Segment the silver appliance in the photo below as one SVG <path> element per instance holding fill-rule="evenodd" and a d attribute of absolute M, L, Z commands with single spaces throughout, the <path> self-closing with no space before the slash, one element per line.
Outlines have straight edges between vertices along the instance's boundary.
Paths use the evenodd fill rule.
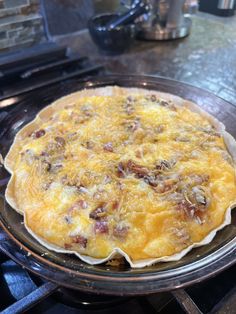
<path fill-rule="evenodd" d="M 229 9 L 233 9 L 235 5 L 235 0 L 218 0 L 218 9 L 228 10 Z"/>
<path fill-rule="evenodd" d="M 190 33 L 192 21 L 191 20 L 190 15 L 196 13 L 198 8 L 198 0 L 146 0 L 147 5 L 149 6 L 149 10 L 146 14 L 142 15 L 137 22 L 138 32 L 138 36 L 143 39 L 152 40 L 165 40 L 181 38 L 186 36 Z M 132 6 L 136 5 L 138 1 L 134 0 L 136 1 L 132 1 Z"/>

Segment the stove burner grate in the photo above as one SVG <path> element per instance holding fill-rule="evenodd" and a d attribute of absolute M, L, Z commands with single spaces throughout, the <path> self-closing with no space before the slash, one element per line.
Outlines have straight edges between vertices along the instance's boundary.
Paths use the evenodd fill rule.
<path fill-rule="evenodd" d="M 100 310 L 100 313 L 117 313 L 121 310 L 143 314 L 151 314 L 158 313 L 163 314 L 172 312 L 182 314 L 220 313 L 226 306 L 230 306 L 233 314 L 236 298 L 236 291 L 234 285 L 235 266 L 214 278 L 193 287 L 154 295 L 139 297 L 125 297 L 107 296 L 88 294 L 58 286 L 56 283 L 48 282 L 36 276 L 31 274 L 13 261 L 8 259 L 5 255 L 0 253 L 0 275 L 1 293 L 0 308 L 2 314 L 6 314 L 21 313 L 27 311 L 27 313 L 42 313 L 42 309 L 47 308 L 48 313 L 53 314 L 64 309 L 70 309 L 69 313 L 76 313 L 78 308 L 82 310 L 82 313 L 87 313 L 87 310 Z"/>

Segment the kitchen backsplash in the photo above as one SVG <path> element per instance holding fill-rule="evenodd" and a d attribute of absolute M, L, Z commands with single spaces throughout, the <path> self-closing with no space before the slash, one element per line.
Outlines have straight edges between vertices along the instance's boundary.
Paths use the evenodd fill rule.
<path fill-rule="evenodd" d="M 87 28 L 87 24 L 88 20 L 92 15 L 97 14 L 104 12 L 111 12 L 117 10 L 120 0 L 49 0 L 42 0 L 43 8 L 44 8 L 48 32 L 49 32 L 49 36 L 62 35 L 79 31 L 83 29 Z"/>
<path fill-rule="evenodd" d="M 105 12 L 111 12 L 117 10 L 120 2 L 119 0 L 0 0 L 0 52 L 5 52 L 15 50 L 26 47 L 32 46 L 36 44 L 50 40 L 53 36 L 69 34 L 80 31 L 87 28 L 88 19 L 95 14 Z"/>
<path fill-rule="evenodd" d="M 36 43 L 38 43 L 46 40 L 45 35 L 43 18 L 41 13 L 40 6 L 40 0 L 0 0 L 0 51 L 5 51 L 31 46 Z"/>

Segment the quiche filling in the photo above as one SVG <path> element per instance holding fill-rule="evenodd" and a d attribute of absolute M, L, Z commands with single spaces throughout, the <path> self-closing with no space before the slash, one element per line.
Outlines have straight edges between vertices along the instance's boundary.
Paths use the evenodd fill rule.
<path fill-rule="evenodd" d="M 14 174 L 13 185 L 15 202 L 24 214 L 26 225 L 41 239 L 60 248 L 97 258 L 105 258 L 117 247 L 123 250 L 133 261 L 173 255 L 196 243 L 201 241 L 224 221 L 226 209 L 236 200 L 235 171 L 231 157 L 227 151 L 223 138 L 205 117 L 186 108 L 158 98 L 154 95 L 104 96 L 79 97 L 73 102 L 56 111 L 43 122 L 39 128 L 22 139 L 13 170 Z"/>

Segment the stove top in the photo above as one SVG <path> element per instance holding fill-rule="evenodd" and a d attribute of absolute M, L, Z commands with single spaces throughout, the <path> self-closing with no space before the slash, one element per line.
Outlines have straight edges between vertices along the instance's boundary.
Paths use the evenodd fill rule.
<path fill-rule="evenodd" d="M 235 283 L 236 265 L 213 278 L 184 290 L 183 289 L 171 292 L 138 297 L 118 297 L 86 294 L 81 292 L 60 287 L 53 283 L 45 281 L 37 276 L 31 274 L 25 269 L 15 263 L 2 253 L 0 253 L 0 284 L 1 288 L 0 311 L 7 314 L 24 312 L 33 314 L 42 313 L 52 314 L 61 313 L 90 313 L 95 312 L 101 314 L 114 314 L 123 312 L 126 313 L 149 314 L 158 313 L 162 314 L 171 313 L 180 314 L 187 313 L 191 314 L 200 313 L 235 313 L 236 303 L 236 292 Z"/>
<path fill-rule="evenodd" d="M 89 313 L 110 314 L 123 313 L 148 314 L 158 313 L 162 314 L 173 313 L 177 314 L 214 313 L 220 314 L 227 313 L 235 313 L 236 305 L 236 290 L 235 283 L 236 265 L 213 278 L 185 289 L 145 296 L 131 297 L 122 297 L 88 294 L 58 286 L 57 284 L 43 280 L 37 276 L 33 275 L 10 259 L 0 251 L 0 309 L 1 313 L 45 313 L 49 314 L 60 313 Z M 101 68 L 98 64 L 87 68 L 88 59 L 81 57 L 67 57 L 63 48 L 47 47 L 40 56 L 32 50 L 26 57 L 24 52 L 21 58 L 13 54 L 10 59 L 0 60 L 0 82 L 5 76 L 4 85 L 0 83 L 0 123 L 11 109 L 4 107 L 12 105 L 18 100 L 20 94 L 51 84 L 58 84 L 62 81 L 60 89 L 63 93 L 63 87 L 68 79 L 72 77 L 91 74 Z M 0 230 L 0 241 L 4 240 L 4 232 Z M 13 71 L 18 77 L 14 78 Z M 29 68 L 29 60 L 32 60 Z M 15 72 L 11 69 L 15 68 Z"/>
<path fill-rule="evenodd" d="M 21 51 L 1 55 L 0 60 L 0 101 L 8 99 L 27 92 L 76 77 L 82 77 L 96 73 L 102 69 L 102 65 L 92 63 L 87 56 L 83 56 L 76 54 L 72 55 L 67 47 L 58 46 L 54 43 L 47 42 L 49 43 L 40 44 L 31 48 L 25 49 Z M 6 100 L 5 105 L 10 104 Z"/>

